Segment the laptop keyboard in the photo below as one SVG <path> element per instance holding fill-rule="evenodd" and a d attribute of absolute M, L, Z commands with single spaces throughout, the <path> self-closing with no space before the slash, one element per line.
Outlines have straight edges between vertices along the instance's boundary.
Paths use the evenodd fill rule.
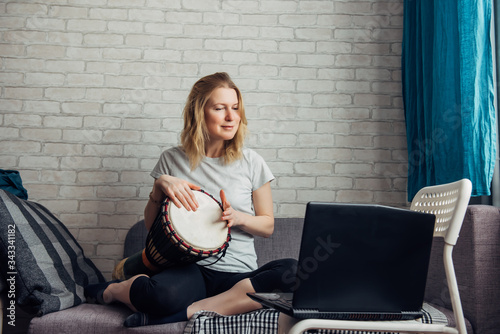
<path fill-rule="evenodd" d="M 292 299 L 291 295 L 288 299 L 286 296 L 284 296 L 274 293 L 259 293 L 260 296 L 265 298 L 270 301 L 271 301 L 276 304 L 280 305 L 286 308 L 292 308 Z"/>
<path fill-rule="evenodd" d="M 274 302 L 286 308 L 292 308 L 292 301 L 291 299 L 283 298 L 278 298 L 280 299 L 276 299 Z"/>
<path fill-rule="evenodd" d="M 421 316 L 421 312 L 404 312 L 392 314 L 390 313 L 372 313 L 368 312 L 364 313 L 342 312 L 322 312 L 317 309 L 293 309 L 292 304 L 292 294 L 281 295 L 276 293 L 258 293 L 259 297 L 267 300 L 276 306 L 280 306 L 284 309 L 293 310 L 293 317 L 300 319 L 306 319 L 310 318 L 325 319 L 348 320 L 412 320 Z"/>

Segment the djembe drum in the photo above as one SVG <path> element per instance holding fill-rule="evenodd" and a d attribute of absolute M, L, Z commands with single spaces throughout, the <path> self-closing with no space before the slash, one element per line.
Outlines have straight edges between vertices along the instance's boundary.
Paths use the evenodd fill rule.
<path fill-rule="evenodd" d="M 120 261 L 113 271 L 113 279 L 127 279 L 138 274 L 146 274 L 150 276 L 168 267 L 190 264 L 215 255 L 224 256 L 231 237 L 227 223 L 221 219 L 223 209 L 221 204 L 211 195 L 202 190 L 193 190 L 199 205 L 197 211 L 187 211 L 184 207 L 178 208 L 167 198 L 164 202 L 159 213 L 147 235 L 146 246 L 142 251 Z"/>

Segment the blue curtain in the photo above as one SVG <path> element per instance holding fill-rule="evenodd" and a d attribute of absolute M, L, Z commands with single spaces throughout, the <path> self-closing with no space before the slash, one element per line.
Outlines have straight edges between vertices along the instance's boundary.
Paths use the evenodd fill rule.
<path fill-rule="evenodd" d="M 404 0 L 404 29 L 402 53 L 402 77 L 408 152 L 408 200 L 411 201 L 418 190 L 426 186 L 451 182 L 464 178 L 471 179 L 473 186 L 473 196 L 489 195 L 494 168 L 496 151 L 496 115 L 494 103 L 494 91 L 492 49 L 490 41 L 490 28 L 492 13 L 492 0 Z"/>

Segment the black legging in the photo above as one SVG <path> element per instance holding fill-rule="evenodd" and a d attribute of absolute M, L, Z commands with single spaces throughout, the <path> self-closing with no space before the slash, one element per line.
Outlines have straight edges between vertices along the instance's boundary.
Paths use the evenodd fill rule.
<path fill-rule="evenodd" d="M 284 277 L 293 277 L 298 263 L 295 259 L 282 259 L 270 262 L 254 271 L 246 273 L 239 273 L 221 272 L 193 264 L 181 267 L 167 269 L 151 277 L 142 276 L 137 278 L 132 284 L 130 291 L 130 299 L 132 304 L 138 311 L 153 315 L 164 316 L 176 313 L 186 308 L 192 303 L 207 297 L 213 296 L 228 290 L 238 282 L 244 279 L 249 278 L 256 292 L 273 292 L 277 291 L 290 292 L 294 282 Z"/>

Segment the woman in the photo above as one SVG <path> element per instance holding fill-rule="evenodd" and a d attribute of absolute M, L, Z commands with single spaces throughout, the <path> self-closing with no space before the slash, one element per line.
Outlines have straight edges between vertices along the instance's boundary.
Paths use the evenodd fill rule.
<path fill-rule="evenodd" d="M 137 275 L 126 281 L 88 287 L 87 294 L 107 304 L 118 300 L 137 312 L 126 319 L 125 326 L 131 326 L 188 320 L 193 314 L 201 310 L 210 310 L 226 315 L 230 315 L 247 312 L 261 308 L 260 304 L 251 300 L 245 293 L 252 292 L 290 291 L 292 285 L 282 282 L 283 274 L 297 267 L 294 259 L 285 259 L 271 262 L 258 269 L 253 241 L 253 235 L 268 237 L 273 233 L 274 225 L 273 207 L 270 183 L 274 178 L 264 160 L 255 152 L 243 146 L 247 123 L 241 93 L 226 73 L 216 73 L 198 80 L 191 90 L 184 111 L 184 128 L 181 135 L 181 146 L 164 151 L 151 174 L 155 179 L 144 214 L 146 227 L 150 229 L 160 210 L 161 204 L 167 196 L 178 208 L 183 206 L 188 210 L 195 210 L 199 207 L 193 191 L 201 188 L 213 195 L 219 194 L 223 208 L 222 219 L 228 222 L 232 237 L 225 256 L 213 265 L 203 266 L 214 261 L 210 258 L 191 265 L 167 269 L 153 276 Z"/>

